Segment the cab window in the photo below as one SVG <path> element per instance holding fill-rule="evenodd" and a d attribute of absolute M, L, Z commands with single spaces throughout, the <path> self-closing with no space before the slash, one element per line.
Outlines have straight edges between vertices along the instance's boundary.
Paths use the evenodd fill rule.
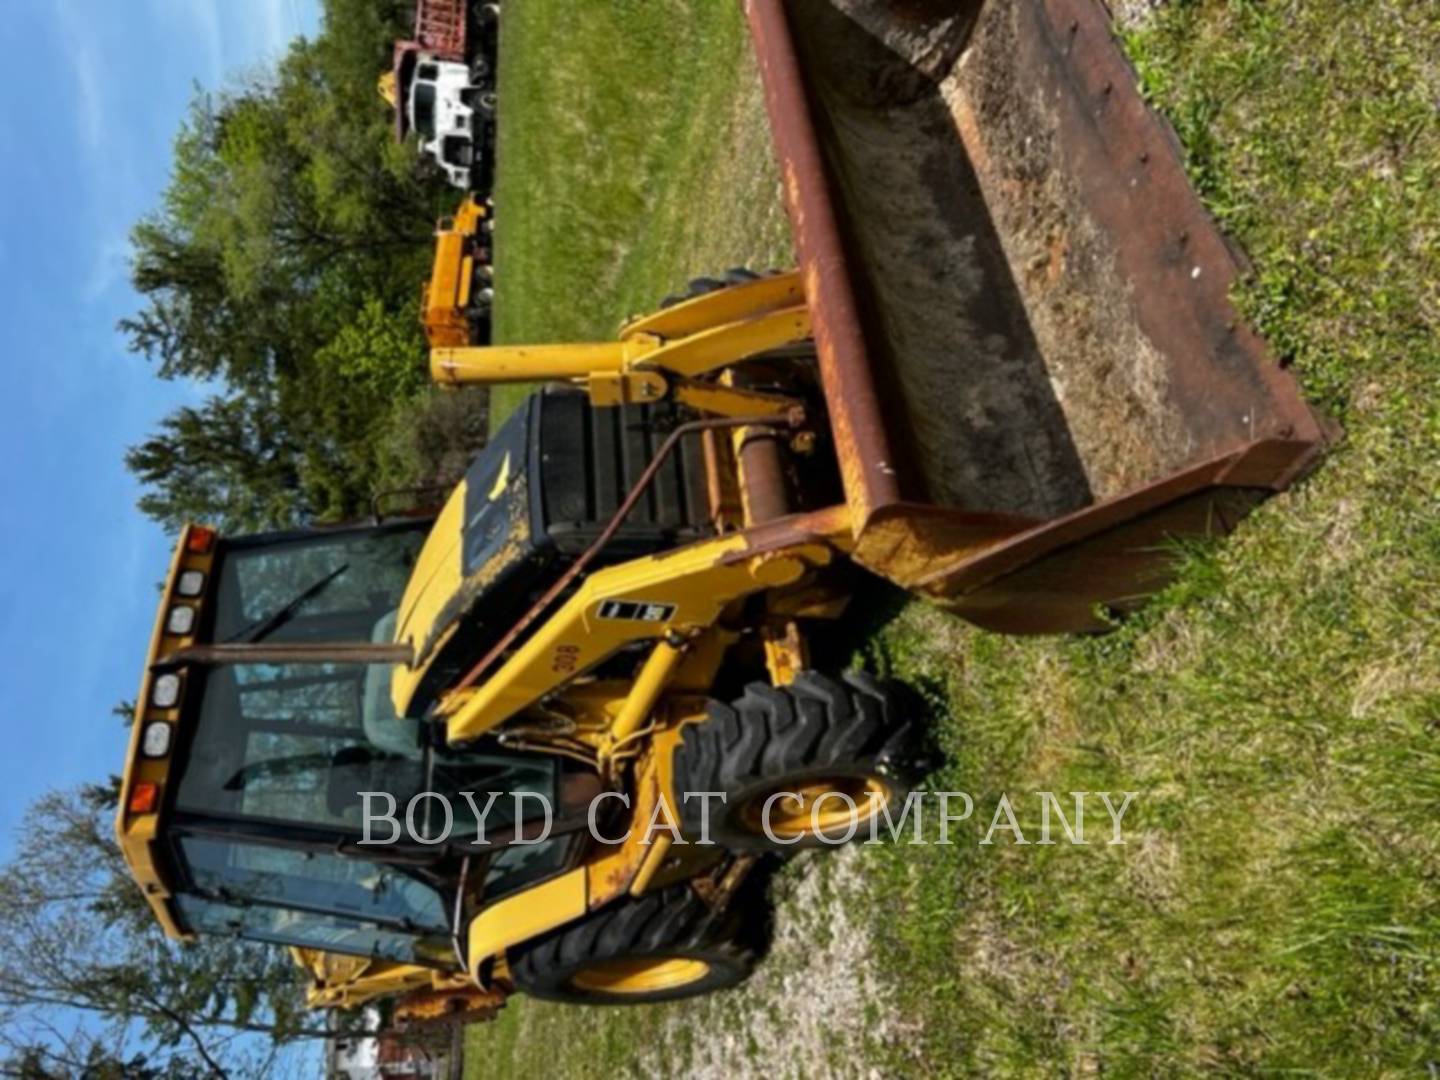
<path fill-rule="evenodd" d="M 412 125 L 424 138 L 434 138 L 436 133 L 436 108 L 437 94 L 433 84 L 425 83 L 416 83 L 412 96 Z"/>
<path fill-rule="evenodd" d="M 570 848 L 570 840 L 566 837 L 554 837 L 542 843 L 533 845 L 514 845 L 506 848 L 491 859 L 486 870 L 481 897 L 482 903 L 487 905 L 559 871 L 565 864 Z"/>
<path fill-rule="evenodd" d="M 175 900 L 185 924 L 196 933 L 227 934 L 251 940 L 413 964 L 437 965 L 451 962 L 448 940 L 434 938 L 428 939 L 400 930 L 394 930 L 360 920 L 274 907 L 219 901 L 182 893 Z"/>
<path fill-rule="evenodd" d="M 274 665 L 247 664 L 218 666 L 206 675 L 199 717 L 179 789 L 178 804 L 182 809 L 250 818 L 293 821 L 354 831 L 362 826 L 362 791 L 381 791 L 393 794 L 401 805 L 424 787 L 424 766 L 417 744 L 415 756 L 404 757 L 373 745 L 365 738 L 362 718 L 365 665 L 316 664 Z"/>
<path fill-rule="evenodd" d="M 207 673 L 198 717 L 179 785 L 177 804 L 181 810 L 207 815 L 295 823 L 350 835 L 362 832 L 364 812 L 363 792 L 384 792 L 395 798 L 394 812 L 401 821 L 410 798 L 423 791 L 436 791 L 450 799 L 456 838 L 474 830 L 474 817 L 460 792 L 471 791 L 482 809 L 487 791 L 503 792 L 486 821 L 490 829 L 512 824 L 515 792 L 527 792 L 554 803 L 558 767 L 554 758 L 510 752 L 421 746 L 418 721 L 407 727 L 393 713 L 387 693 L 370 693 L 371 713 L 366 712 L 367 666 L 322 664 L 272 665 L 249 664 L 220 666 Z M 436 810 L 436 800 L 426 798 L 419 806 L 428 813 Z M 520 804 L 526 812 L 536 812 L 537 799 Z M 384 812 L 388 804 L 377 798 L 371 812 Z M 375 709 L 388 710 L 382 718 L 372 714 Z"/>
<path fill-rule="evenodd" d="M 219 643 L 370 641 L 378 621 L 398 607 L 427 531 L 424 527 L 408 527 L 323 534 L 260 545 L 227 545 L 222 564 L 211 641 Z"/>
<path fill-rule="evenodd" d="M 443 901 L 436 889 L 394 868 L 364 859 L 342 857 L 335 853 L 197 836 L 184 836 L 178 845 L 190 880 L 197 892 L 225 899 L 235 898 L 420 929 L 448 934 L 449 922 Z"/>

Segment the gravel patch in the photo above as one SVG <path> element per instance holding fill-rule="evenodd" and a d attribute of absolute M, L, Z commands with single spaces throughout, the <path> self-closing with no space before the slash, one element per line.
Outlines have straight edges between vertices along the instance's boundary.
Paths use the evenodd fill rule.
<path fill-rule="evenodd" d="M 668 1021 L 659 1044 L 670 1048 L 665 1062 L 654 1055 L 638 1064 L 641 1075 L 676 1074 L 677 1067 L 691 1080 L 727 1080 L 739 1076 L 764 1076 L 768 1078 L 881 1077 L 883 1072 L 870 1064 L 877 1050 L 900 1034 L 902 1026 L 893 1000 L 875 977 L 863 848 L 844 848 L 835 852 L 806 855 L 779 876 L 771 891 L 776 903 L 772 951 L 744 987 L 698 1003 L 696 1008 Z M 674 1060 L 679 1046 L 688 1046 L 681 1061 Z"/>

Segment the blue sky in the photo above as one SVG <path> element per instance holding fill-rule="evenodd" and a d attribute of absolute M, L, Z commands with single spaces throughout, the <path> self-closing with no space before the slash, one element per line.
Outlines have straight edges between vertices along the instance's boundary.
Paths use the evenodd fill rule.
<path fill-rule="evenodd" d="M 127 280 L 127 236 L 130 224 L 156 205 L 167 180 L 172 140 L 197 83 L 208 89 L 279 58 L 291 38 L 318 28 L 317 0 L 7 0 L 0 38 L 11 72 L 0 124 L 0 317 L 7 354 L 0 419 L 0 499 L 8 509 L 0 536 L 0 653 L 5 659 L 5 740 L 0 767 L 0 851 L 8 850 L 14 826 L 29 801 L 46 790 L 104 777 L 119 768 L 126 735 L 110 708 L 135 694 L 171 540 L 133 509 L 138 492 L 120 459 L 174 405 L 202 395 L 198 387 L 160 382 L 143 358 L 128 354 L 114 324 L 139 306 Z"/>

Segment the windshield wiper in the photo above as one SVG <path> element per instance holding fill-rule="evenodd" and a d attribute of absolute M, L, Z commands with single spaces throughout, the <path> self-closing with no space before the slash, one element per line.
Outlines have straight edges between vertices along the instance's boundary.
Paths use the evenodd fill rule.
<path fill-rule="evenodd" d="M 343 760 L 337 760 L 337 754 L 319 752 L 284 756 L 247 763 L 233 773 L 223 786 L 226 791 L 243 790 L 252 780 L 281 778 L 344 766 L 365 766 L 389 760 L 395 760 L 395 756 L 357 745 L 341 752 L 349 755 Z"/>
<path fill-rule="evenodd" d="M 223 786 L 223 790 L 229 791 L 244 790 L 250 782 L 259 779 L 283 778 L 328 769 L 333 763 L 333 755 L 326 753 L 314 753 L 267 759 L 246 764 L 233 773 Z"/>
<path fill-rule="evenodd" d="M 303 605 L 317 596 L 326 588 L 348 570 L 349 563 L 345 563 L 329 574 L 315 582 L 275 612 L 245 627 L 224 641 L 224 645 L 239 642 L 248 644 L 259 642 L 289 621 Z"/>

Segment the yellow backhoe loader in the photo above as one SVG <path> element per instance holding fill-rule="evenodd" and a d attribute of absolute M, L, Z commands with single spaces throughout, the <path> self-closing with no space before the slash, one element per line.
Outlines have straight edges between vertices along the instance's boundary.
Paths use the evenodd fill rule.
<path fill-rule="evenodd" d="M 475 461 L 437 517 L 260 537 L 224 537 L 197 525 L 181 535 L 148 654 L 117 828 L 135 877 L 171 935 L 229 932 L 293 947 L 312 975 L 317 1006 L 390 998 L 412 1019 L 488 1015 L 510 990 L 571 1002 L 653 1002 L 733 985 L 756 958 L 756 918 L 743 898 L 758 858 L 855 836 L 897 809 L 925 769 L 919 719 L 897 690 L 859 673 L 816 671 L 806 646 L 815 628 L 842 615 L 858 575 L 880 576 L 989 630 L 1018 633 L 1099 631 L 1166 581 L 1176 539 L 1223 533 L 1268 495 L 1295 482 L 1322 453 L 1325 432 L 1227 298 L 1239 264 L 1187 183 L 1170 131 L 1144 104 L 1097 0 L 1016 0 L 963 3 L 747 0 L 800 265 L 794 272 L 701 279 L 667 307 L 628 322 L 614 342 L 530 347 L 437 346 L 430 363 L 439 383 L 544 382 Z"/>

